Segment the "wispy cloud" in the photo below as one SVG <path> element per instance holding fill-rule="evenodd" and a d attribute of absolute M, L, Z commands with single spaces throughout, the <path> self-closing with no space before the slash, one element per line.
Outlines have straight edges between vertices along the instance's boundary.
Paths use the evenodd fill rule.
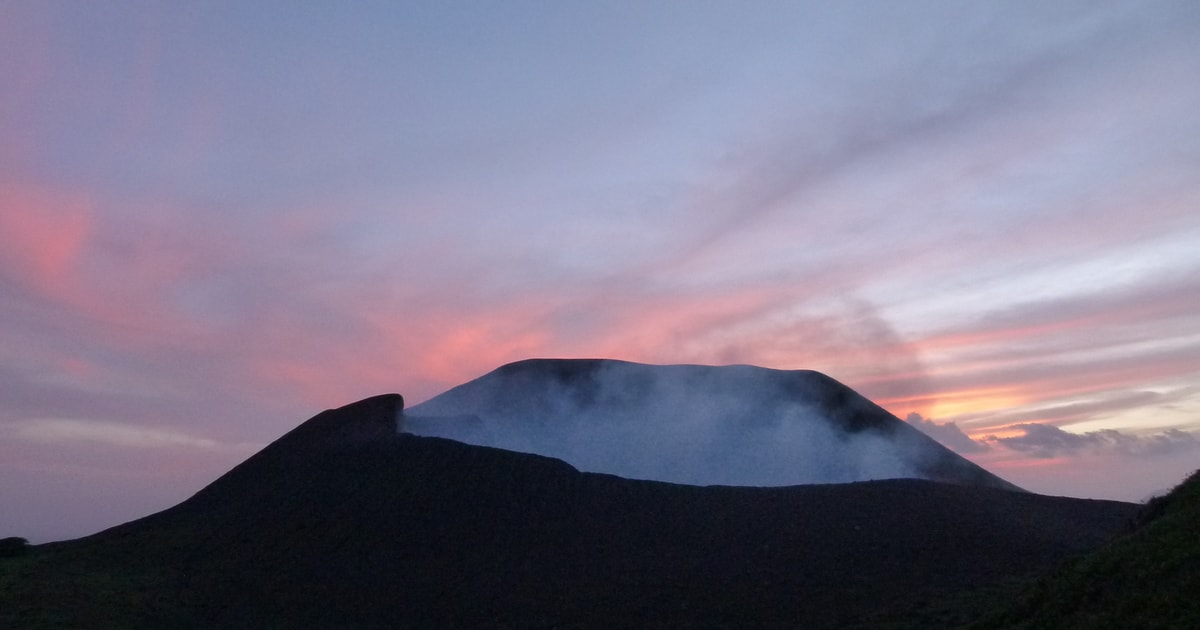
<path fill-rule="evenodd" d="M 247 452 L 251 451 L 257 445 L 242 443 L 229 444 L 167 428 L 147 427 L 124 423 L 83 419 L 52 418 L 48 419 L 37 419 L 8 423 L 1 428 L 15 438 L 42 443 L 73 442 L 85 442 L 125 448 L 144 449 L 182 448 L 212 450 L 224 449 Z"/>
<path fill-rule="evenodd" d="M 1037 458 L 1046 459 L 1087 454 L 1116 454 L 1134 457 L 1159 456 L 1200 450 L 1200 435 L 1194 432 L 1173 429 L 1146 435 L 1137 435 L 1114 430 L 1104 430 L 1081 433 L 1072 433 L 1047 424 L 1035 423 L 1013 425 L 1010 429 L 1021 434 L 1008 437 L 987 436 L 983 441 Z"/>

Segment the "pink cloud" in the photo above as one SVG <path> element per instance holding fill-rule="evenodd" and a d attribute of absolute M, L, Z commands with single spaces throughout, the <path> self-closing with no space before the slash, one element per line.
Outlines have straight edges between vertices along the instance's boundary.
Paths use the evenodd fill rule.
<path fill-rule="evenodd" d="M 51 195 L 35 189 L 8 184 L 0 186 L 0 260 L 6 281 L 39 295 L 54 299 L 62 299 L 75 289 L 76 274 L 84 251 L 93 232 L 93 209 L 91 203 L 81 195 Z"/>

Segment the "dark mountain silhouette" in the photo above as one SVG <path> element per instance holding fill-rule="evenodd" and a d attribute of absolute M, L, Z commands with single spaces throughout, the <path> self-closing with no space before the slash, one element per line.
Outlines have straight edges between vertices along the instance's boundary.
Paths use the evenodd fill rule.
<path fill-rule="evenodd" d="M 908 480 L 768 488 L 678 485 L 581 472 L 557 459 L 396 432 L 401 396 L 385 395 L 321 413 L 274 442 L 186 501 L 166 511 L 78 540 L 33 547 L 21 556 L 0 559 L 0 627 L 347 628 L 520 627 L 834 627 L 1055 566 L 1064 559 L 1102 544 L 1137 508 L 1125 503 L 1049 497 L 989 487 Z"/>
<path fill-rule="evenodd" d="M 1012 489 L 1016 487 L 977 466 L 830 377 L 808 370 L 783 371 L 751 366 L 650 365 L 599 359 L 537 359 L 508 364 L 406 411 L 401 424 L 409 432 L 561 458 L 585 471 L 680 483 L 771 486 L 910 478 Z"/>

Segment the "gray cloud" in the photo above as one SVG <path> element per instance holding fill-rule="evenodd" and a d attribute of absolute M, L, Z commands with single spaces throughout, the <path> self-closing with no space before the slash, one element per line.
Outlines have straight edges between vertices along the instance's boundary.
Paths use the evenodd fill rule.
<path fill-rule="evenodd" d="M 905 419 L 909 424 L 915 427 L 947 447 L 959 453 L 966 454 L 978 453 L 990 450 L 990 446 L 985 442 L 978 441 L 971 438 L 961 430 L 955 422 L 938 423 L 922 417 L 919 413 L 912 412 Z"/>
<path fill-rule="evenodd" d="M 1011 437 L 988 436 L 985 441 L 1038 458 L 1052 458 L 1060 456 L 1072 456 L 1090 453 L 1107 453 L 1138 457 L 1164 455 L 1200 449 L 1200 436 L 1193 432 L 1171 429 L 1156 434 L 1144 435 L 1133 435 L 1115 430 L 1102 430 L 1078 434 L 1069 432 L 1048 424 L 1028 423 L 1010 427 L 1023 431 L 1022 435 Z"/>

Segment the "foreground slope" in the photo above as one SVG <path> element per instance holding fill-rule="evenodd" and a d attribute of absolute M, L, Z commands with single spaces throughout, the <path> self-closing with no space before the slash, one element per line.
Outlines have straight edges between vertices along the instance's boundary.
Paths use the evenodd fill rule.
<path fill-rule="evenodd" d="M 586 471 L 680 483 L 764 486 L 846 482 L 896 478 L 917 478 L 964 485 L 1016 488 L 955 453 L 832 378 L 807 370 L 776 370 L 752 366 L 649 365 L 601 359 L 533 359 L 510 364 L 405 411 L 404 431 L 560 458 Z"/>
<path fill-rule="evenodd" d="M 175 508 L 75 541 L 39 546 L 21 558 L 0 559 L 0 627 L 584 627 L 705 626 L 836 627 L 868 615 L 1053 566 L 1065 558 L 1098 545 L 1127 520 L 1135 506 L 913 480 L 773 488 L 685 486 L 584 473 L 550 458 L 396 432 L 401 397 L 389 394 L 323 413 L 301 425 Z"/>
<path fill-rule="evenodd" d="M 1065 566 L 1040 580 L 1003 611 L 979 624 L 977 628 L 1200 628 L 1200 471 L 1197 471 L 1166 496 L 1154 499 L 1142 509 L 1131 529 L 1096 551 Z"/>

